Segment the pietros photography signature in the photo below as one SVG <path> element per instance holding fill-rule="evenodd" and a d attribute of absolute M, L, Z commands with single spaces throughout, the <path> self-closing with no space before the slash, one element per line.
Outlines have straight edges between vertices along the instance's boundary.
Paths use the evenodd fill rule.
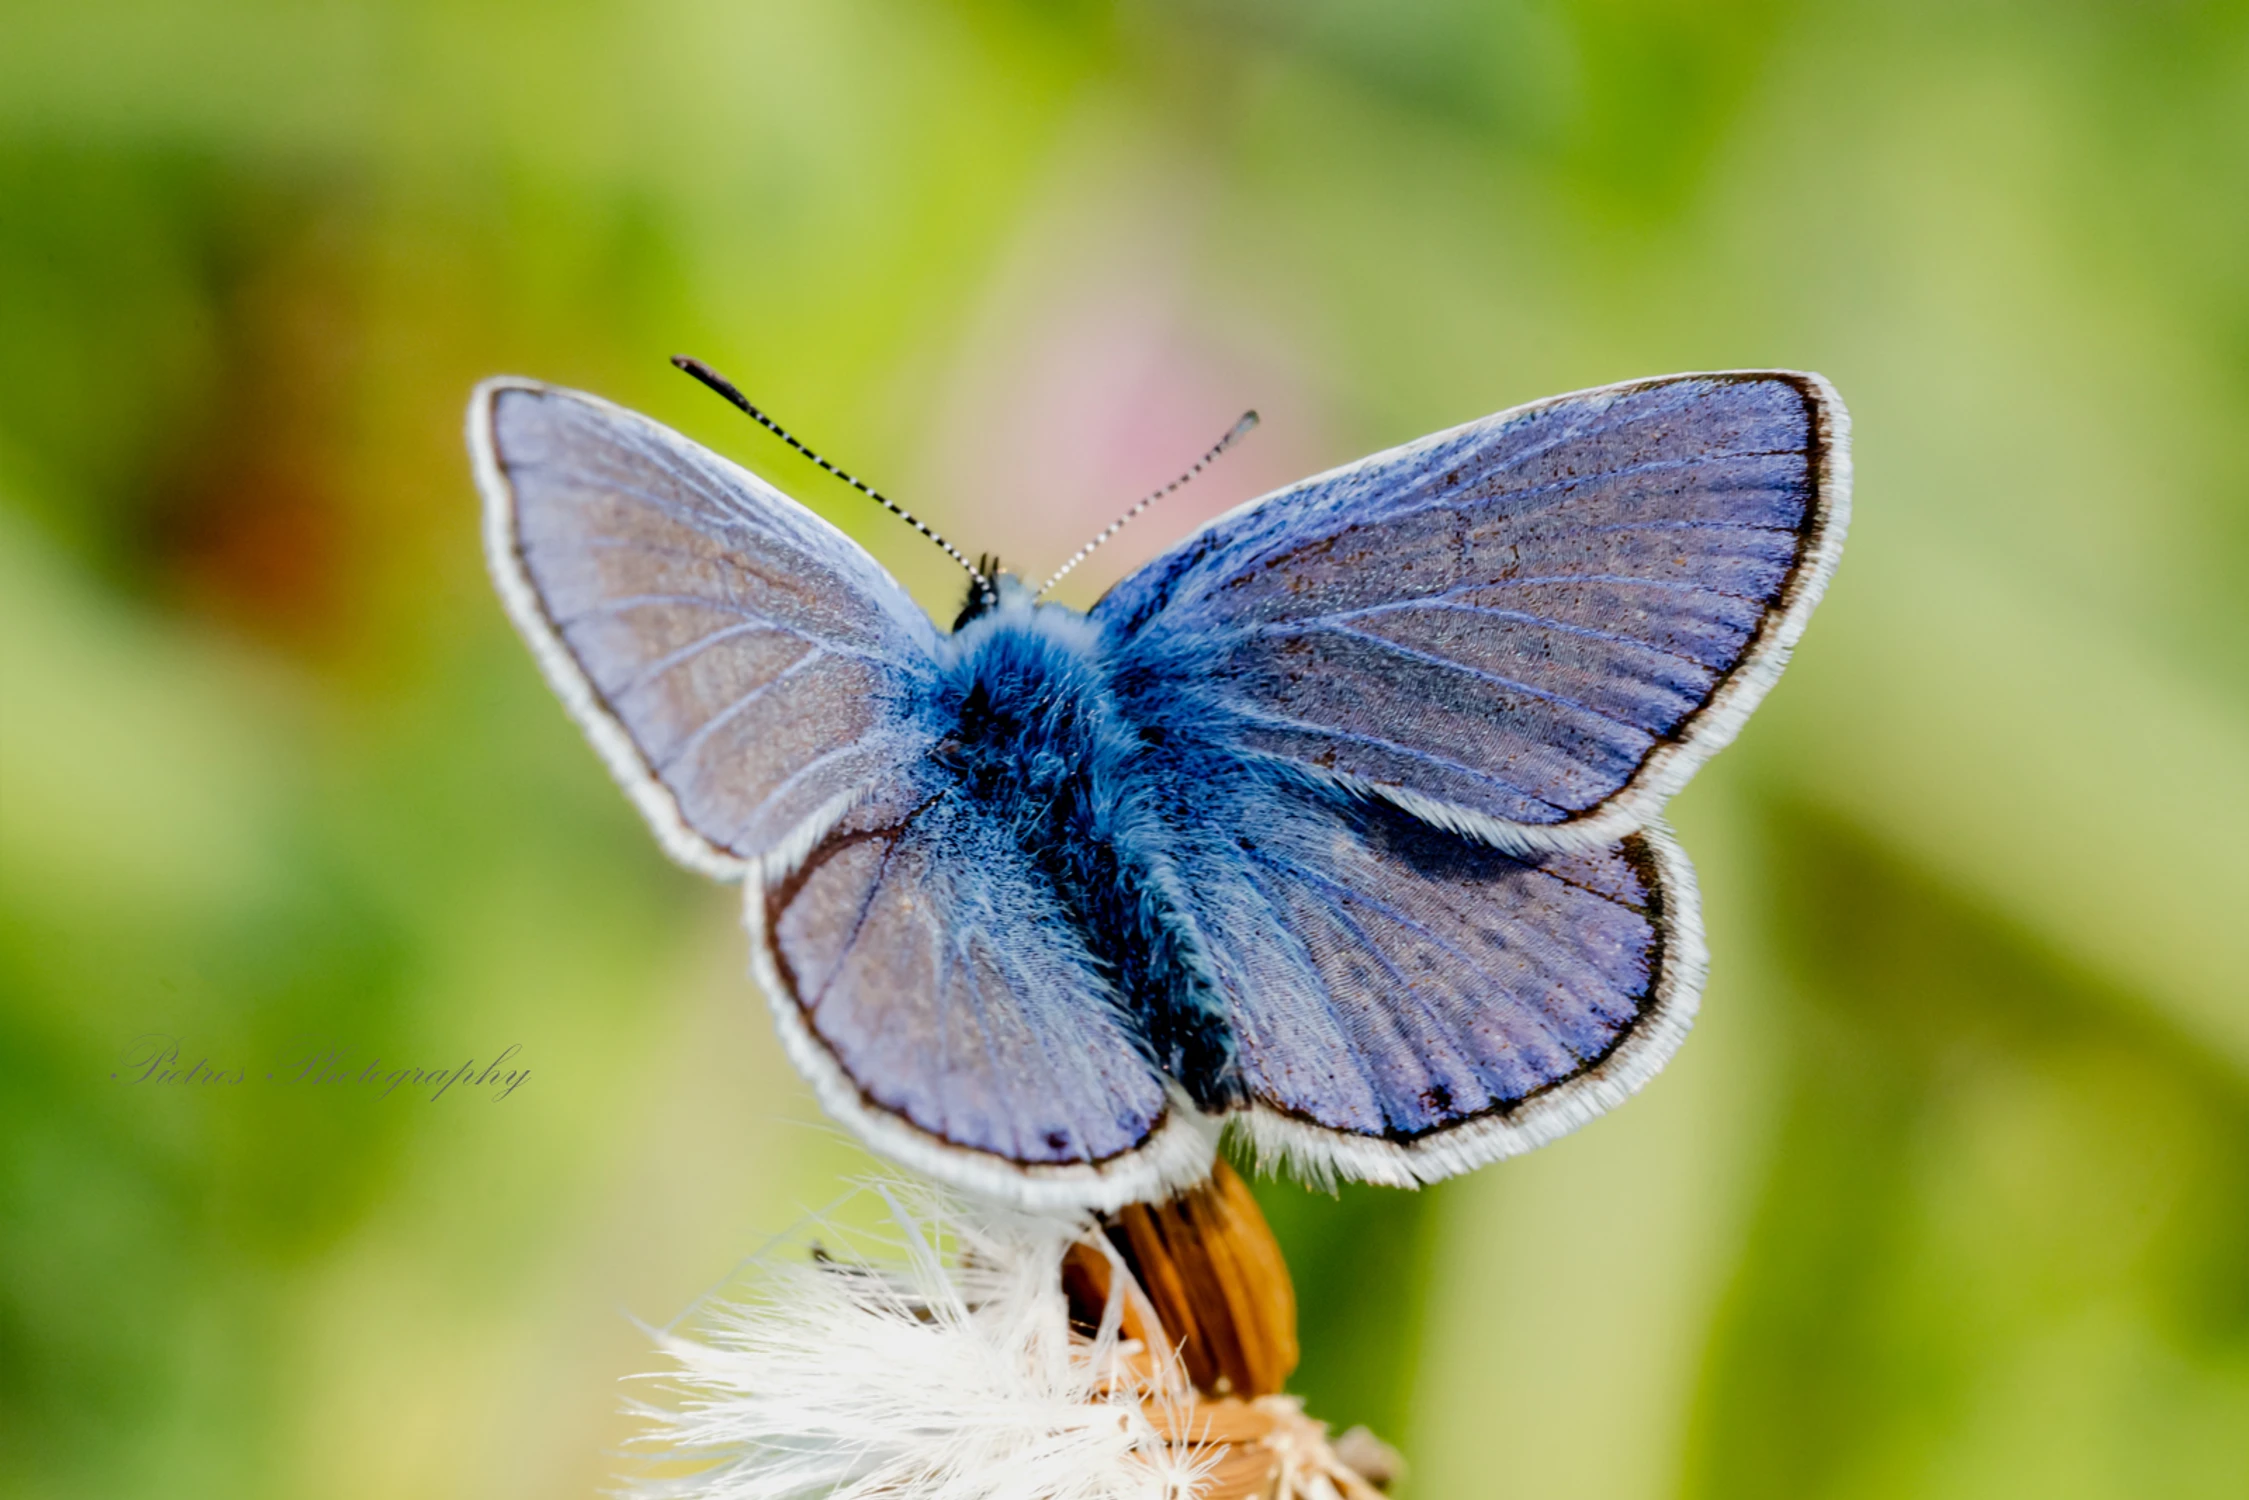
<path fill-rule="evenodd" d="M 427 1068 L 388 1064 L 372 1057 L 363 1062 L 347 1048 L 322 1045 L 291 1053 L 292 1061 L 262 1072 L 215 1062 L 207 1055 L 188 1056 L 177 1037 L 152 1032 L 133 1039 L 109 1077 L 123 1084 L 216 1087 L 244 1086 L 255 1083 L 306 1088 L 373 1089 L 385 1098 L 403 1089 L 435 1101 L 455 1090 L 481 1092 L 493 1102 L 506 1098 L 528 1079 L 529 1069 L 519 1065 L 520 1044 L 512 1044 L 487 1061 L 471 1058 L 456 1065 Z"/>

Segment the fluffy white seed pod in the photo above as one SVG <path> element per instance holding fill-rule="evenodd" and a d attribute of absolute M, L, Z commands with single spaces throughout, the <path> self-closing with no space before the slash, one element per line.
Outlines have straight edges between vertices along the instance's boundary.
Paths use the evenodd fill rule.
<path fill-rule="evenodd" d="M 1195 1494 L 1208 1461 L 1166 1439 L 1184 1420 L 1167 1402 L 1193 1399 L 1184 1382 L 1149 1370 L 1165 1354 L 1120 1344 L 1117 1298 L 1094 1336 L 1073 1333 L 1057 1270 L 1066 1248 L 1080 1240 L 1114 1254 L 1088 1224 L 1016 1214 L 969 1213 L 935 1193 L 877 1186 L 898 1233 L 878 1261 L 828 1257 L 803 1242 L 759 1258 L 749 1300 L 707 1308 L 701 1336 L 656 1335 L 677 1366 L 666 1405 L 637 1407 L 653 1428 L 637 1441 L 663 1471 L 638 1482 L 631 1493 L 652 1500 L 1169 1500 Z M 1120 1353 L 1135 1356 L 1136 1376 L 1121 1374 Z"/>

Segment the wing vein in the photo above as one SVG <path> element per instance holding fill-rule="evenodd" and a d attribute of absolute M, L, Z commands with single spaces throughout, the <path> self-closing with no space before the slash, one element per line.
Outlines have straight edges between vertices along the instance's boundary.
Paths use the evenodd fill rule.
<path fill-rule="evenodd" d="M 1495 990 L 1504 991 L 1505 981 L 1483 964 L 1401 909 L 1285 856 L 1278 856 L 1279 862 L 1304 881 L 1332 892 L 1344 901 L 1354 901 L 1378 911 L 1400 925 L 1422 936 L 1456 959 L 1467 969 L 1482 977 Z M 1543 976 L 1560 982 L 1551 966 L 1539 961 L 1535 954 L 1525 954 Z M 1339 920 L 1346 920 L 1337 902 L 1332 900 L 1325 903 Z M 1574 1053 L 1541 1020 L 1540 1025 L 1557 1044 Z M 1398 974 L 1401 983 L 1410 989 L 1411 981 Z M 1380 952 L 1370 939 L 1365 945 L 1369 950 Z M 1354 929 L 1364 939 L 1365 931 L 1353 922 Z"/>
<path fill-rule="evenodd" d="M 1395 751 L 1406 756 L 1467 774 L 1474 779 L 1500 787 L 1529 802 L 1548 807 L 1561 814 L 1568 810 L 1490 772 L 1433 752 L 1376 736 L 1322 725 L 1265 710 L 1229 703 L 1228 708 L 1244 721 L 1270 728 L 1299 731 Z M 1265 758 L 1307 764 L 1300 757 L 1272 752 L 1253 752 Z M 1368 780 L 1367 785 L 1381 785 Z"/>
<path fill-rule="evenodd" d="M 655 768 L 660 775 L 669 771 L 683 759 L 696 751 L 718 729 L 731 722 L 769 692 L 802 673 L 829 654 L 825 649 L 817 646 L 769 680 L 736 699 L 699 726 Z"/>
<path fill-rule="evenodd" d="M 1278 624 L 1261 628 L 1260 633 L 1304 635 L 1319 629 L 1360 641 L 1410 660 L 1456 672 L 1563 707 L 1574 709 L 1647 738 L 1652 745 L 1655 735 L 1643 727 L 1571 698 L 1436 653 L 1340 625 L 1307 622 Z"/>
<path fill-rule="evenodd" d="M 749 620 L 709 632 L 689 642 L 642 668 L 628 681 L 616 690 L 614 697 L 621 698 L 638 690 L 675 667 L 729 639 L 753 633 L 783 634 L 800 637 L 798 633 L 779 628 L 762 621 Z"/>
<path fill-rule="evenodd" d="M 731 600 L 704 595 L 673 593 L 642 593 L 603 600 L 554 623 L 564 630 L 592 619 L 615 616 L 637 608 L 659 605 L 682 605 L 706 608 L 758 623 L 775 632 L 795 636 L 827 654 L 850 657 L 891 668 L 900 665 L 893 658 L 855 647 L 783 622 L 748 605 Z"/>
<path fill-rule="evenodd" d="M 1577 625 L 1532 613 L 1457 601 L 1454 595 L 1487 587 L 1483 584 L 1472 584 L 1440 594 L 1357 608 L 1328 615 L 1308 617 L 1304 623 L 1346 622 L 1386 614 L 1419 610 L 1467 613 L 1525 624 L 1598 641 L 1644 649 L 1708 673 L 1711 669 L 1696 659 L 1648 641 L 1594 627 Z"/>
<path fill-rule="evenodd" d="M 1351 1026 L 1338 1005 L 1333 987 L 1321 972 L 1307 944 L 1282 918 L 1280 906 L 1270 888 L 1253 877 L 1251 883 L 1263 901 L 1270 920 L 1269 932 L 1284 939 L 1291 949 L 1298 972 L 1317 987 L 1323 1008 L 1353 1066 L 1373 1094 L 1375 1082 L 1366 1057 Z"/>
<path fill-rule="evenodd" d="M 1302 879 L 1335 892 L 1342 901 L 1366 906 L 1427 939 L 1487 982 L 1498 996 L 1508 992 L 1505 979 L 1403 910 L 1371 894 L 1290 860 L 1288 864 Z M 1582 988 L 1582 978 L 1567 971 L 1550 948 L 1553 934 L 1530 928 L 1516 935 L 1511 951 L 1523 960 L 1528 970 L 1543 982 L 1575 993 Z M 1541 1005 L 1538 1014 L 1528 1017 L 1554 1047 L 1581 1062 L 1589 1061 L 1581 1050 L 1556 1031 Z M 1349 924 L 1395 975 L 1397 971 L 1357 922 Z M 1340 920 L 1348 921 L 1333 900 L 1327 904 Z M 1422 1011 L 1441 1027 L 1443 1023 L 1424 1005 Z M 1411 989 L 1411 982 L 1399 974 L 1400 982 Z M 1481 1079 L 1483 1070 L 1471 1065 Z M 1599 892 L 1588 892 L 1600 900 Z"/>

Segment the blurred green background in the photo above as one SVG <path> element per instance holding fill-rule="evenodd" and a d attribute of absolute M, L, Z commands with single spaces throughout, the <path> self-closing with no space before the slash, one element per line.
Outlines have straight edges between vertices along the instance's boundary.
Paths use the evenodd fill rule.
<path fill-rule="evenodd" d="M 979 549 L 1043 570 L 1256 405 L 1266 429 L 1076 576 L 1078 603 L 1205 515 L 1287 479 L 1542 394 L 1674 369 L 1776 364 L 1823 370 L 1856 415 L 1859 507 L 1847 559 L 1787 682 L 1674 810 L 1705 881 L 1714 963 L 1701 1030 L 1644 1098 L 1555 1147 L 1423 1194 L 1261 1187 L 1300 1276 L 1313 1410 L 1396 1439 L 1419 1498 L 2249 1495 L 2249 161 L 2249 7 L 2192 0 L 1776 0 L 637 3 L 4 0 L 0 63 L 0 1485 L 21 1496 L 592 1496 L 619 1470 L 621 1377 L 656 1363 L 626 1314 L 663 1322 L 866 1160 L 818 1121 L 748 987 L 729 894 L 665 864 L 508 632 L 483 576 L 459 417 L 472 380 L 506 370 L 596 389 L 741 457 L 854 532 L 938 611 L 959 586 L 942 557 L 669 369 L 675 350 L 710 358 L 809 439 Z M 514 1045 L 530 1079 L 507 1100 L 261 1082 L 317 1046 L 432 1068 Z M 147 1034 L 253 1076 L 240 1086 L 111 1077 Z"/>

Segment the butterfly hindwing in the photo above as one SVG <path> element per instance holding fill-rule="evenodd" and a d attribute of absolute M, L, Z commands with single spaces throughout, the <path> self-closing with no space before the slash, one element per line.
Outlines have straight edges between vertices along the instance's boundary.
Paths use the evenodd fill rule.
<path fill-rule="evenodd" d="M 1427 818 L 1515 848 L 1599 848 L 1641 825 L 1737 727 L 1780 670 L 1838 556 L 1848 505 L 1847 418 L 1824 380 L 1782 371 L 1667 377 L 1557 398 L 1479 421 L 1305 482 L 1229 514 L 1120 584 L 1095 607 L 1129 672 L 1138 669 L 1195 681 L 1206 719 L 1224 724 L 1238 748 L 1395 801 Z"/>
<path fill-rule="evenodd" d="M 934 626 L 861 547 L 751 474 L 653 422 L 593 397 L 526 381 L 494 380 L 480 386 L 470 406 L 470 441 L 487 503 L 487 550 L 503 597 L 551 680 L 677 859 L 730 878 L 878 776 L 917 761 L 933 739 L 911 711 L 938 649 Z"/>
<path fill-rule="evenodd" d="M 936 770 L 890 778 L 817 841 L 799 867 L 767 887 L 751 907 L 753 950 L 791 1052 L 829 1106 L 892 1155 L 952 1182 L 1036 1205 L 1113 1207 L 1194 1180 L 1209 1168 L 1211 1134 L 1175 1107 L 1069 912 L 1018 841 L 964 795 L 956 780 Z"/>
<path fill-rule="evenodd" d="M 1511 853 L 1423 822 L 1383 800 L 1355 798 L 1252 761 L 1225 765 L 1188 753 L 1170 792 L 1188 906 L 1231 1028 L 1248 1135 L 1262 1154 L 1292 1159 L 1313 1178 L 1339 1175 L 1400 1185 L 1433 1180 L 1542 1144 L 1610 1107 L 1648 1080 L 1682 1041 L 1693 1018 L 1704 967 L 1692 867 L 1660 826 L 1594 851 Z"/>

